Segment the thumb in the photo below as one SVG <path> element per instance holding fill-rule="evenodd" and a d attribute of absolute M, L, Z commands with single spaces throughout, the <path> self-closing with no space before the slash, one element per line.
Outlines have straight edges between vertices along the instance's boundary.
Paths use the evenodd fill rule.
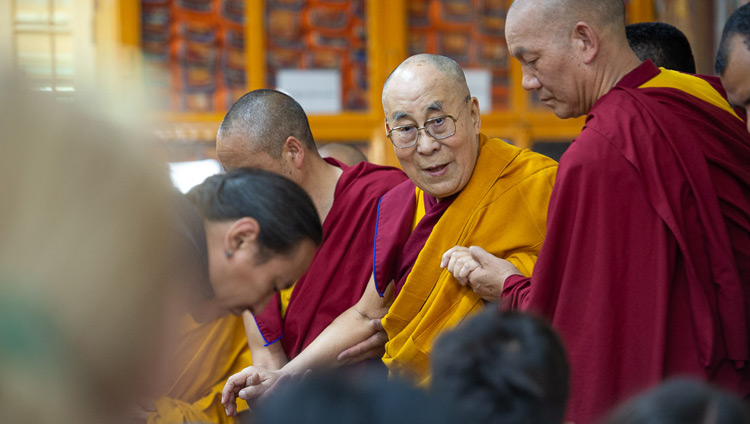
<path fill-rule="evenodd" d="M 473 259 L 477 261 L 481 265 L 485 265 L 494 259 L 498 259 L 496 257 L 482 248 L 478 246 L 470 246 L 469 251 Z"/>

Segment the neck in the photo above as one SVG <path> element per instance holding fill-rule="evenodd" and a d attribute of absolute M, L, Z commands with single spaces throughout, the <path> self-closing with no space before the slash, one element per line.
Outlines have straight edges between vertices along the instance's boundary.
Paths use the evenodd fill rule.
<path fill-rule="evenodd" d="M 309 163 L 309 168 L 301 185 L 311 198 L 322 222 L 325 220 L 333 204 L 335 189 L 338 181 L 343 171 L 339 167 L 331 165 L 321 158 L 317 157 Z"/>
<path fill-rule="evenodd" d="M 622 53 L 607 59 L 603 62 L 605 67 L 600 85 L 599 86 L 599 91 L 596 95 L 594 102 L 606 94 L 626 75 L 636 68 L 642 63 L 632 51 L 628 45 L 626 51 L 622 47 L 619 49 Z"/>

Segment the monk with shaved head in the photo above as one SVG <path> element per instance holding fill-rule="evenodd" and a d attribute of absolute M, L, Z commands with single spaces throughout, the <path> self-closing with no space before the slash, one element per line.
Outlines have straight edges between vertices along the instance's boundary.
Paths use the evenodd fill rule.
<path fill-rule="evenodd" d="M 568 418 L 579 424 L 591 422 L 617 402 L 674 374 L 687 374 L 719 384 L 744 396 L 750 394 L 750 157 L 750 138 L 744 130 L 744 118 L 731 109 L 717 78 L 690 75 L 655 67 L 650 61 L 640 62 L 628 45 L 625 32 L 625 9 L 622 0 L 515 0 L 507 15 L 506 36 L 509 52 L 521 63 L 524 89 L 534 92 L 560 119 L 588 115 L 583 130 L 562 157 L 550 203 L 547 236 L 532 278 L 525 277 L 506 260 L 468 257 L 448 267 L 478 284 L 501 280 L 503 288 L 501 299 L 504 306 L 529 310 L 547 317 L 561 334 L 570 355 L 572 384 Z"/>
<path fill-rule="evenodd" d="M 486 302 L 498 300 L 501 284 L 472 284 L 464 278 L 455 278 L 440 266 L 441 254 L 453 245 L 483 245 L 482 255 L 506 258 L 526 275 L 530 275 L 545 235 L 547 206 L 557 167 L 553 160 L 482 134 L 478 100 L 470 94 L 462 69 L 456 62 L 444 56 L 422 54 L 408 58 L 391 73 L 383 88 L 384 128 L 403 170 L 410 179 L 387 192 L 378 203 L 373 255 L 363 259 L 372 270 L 370 282 L 356 305 L 342 314 L 304 350 L 277 373 L 252 366 L 231 377 L 224 389 L 223 398 L 231 414 L 234 410 L 234 398 L 251 399 L 263 393 L 279 376 L 303 372 L 307 369 L 339 365 L 369 350 L 379 339 L 371 337 L 380 326 L 385 333 L 385 354 L 382 359 L 392 373 L 419 383 L 428 383 L 430 376 L 430 353 L 435 336 L 484 307 Z"/>
<path fill-rule="evenodd" d="M 333 158 L 322 158 L 318 151 L 304 110 L 291 96 L 275 90 L 261 89 L 247 93 L 230 108 L 220 126 L 217 136 L 217 154 L 224 168 L 231 169 L 242 167 L 258 168 L 284 175 L 301 186 L 310 196 L 323 223 L 324 238 L 308 270 L 290 290 L 282 290 L 268 308 L 252 316 L 246 311 L 244 317 L 254 364 L 277 370 L 301 352 L 336 317 L 359 300 L 371 275 L 372 239 L 374 235 L 377 202 L 383 194 L 407 178 L 399 169 L 362 162 L 349 166 Z"/>

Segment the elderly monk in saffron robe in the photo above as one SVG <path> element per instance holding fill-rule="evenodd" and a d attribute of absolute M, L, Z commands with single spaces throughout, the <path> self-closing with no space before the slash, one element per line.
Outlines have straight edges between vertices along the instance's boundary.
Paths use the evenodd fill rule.
<path fill-rule="evenodd" d="M 504 282 L 502 301 L 511 307 L 530 310 L 550 318 L 568 349 L 572 372 L 568 418 L 579 424 L 591 423 L 618 401 L 676 374 L 686 374 L 716 383 L 745 397 L 750 393 L 750 136 L 744 130 L 744 119 L 729 106 L 717 78 L 690 75 L 655 67 L 650 61 L 640 62 L 628 46 L 624 26 L 624 6 L 621 0 L 515 0 L 507 15 L 506 36 L 511 54 L 522 63 L 524 89 L 536 91 L 540 99 L 562 119 L 588 114 L 585 127 L 562 158 L 550 204 L 547 237 L 532 278 L 526 277 L 505 260 L 464 256 L 452 270 L 471 280 Z"/>
<path fill-rule="evenodd" d="M 424 54 L 408 58 L 391 75 L 384 86 L 383 101 L 386 128 L 402 167 L 410 179 L 393 189 L 380 200 L 373 258 L 373 277 L 359 302 L 340 316 L 298 356 L 277 372 L 250 367 L 229 379 L 223 393 L 223 400 L 232 414 L 234 397 L 253 398 L 265 391 L 281 375 L 298 373 L 314 367 L 333 366 L 346 361 L 336 360 L 339 353 L 373 335 L 371 320 L 381 320 L 388 337 L 384 361 L 393 373 L 410 377 L 416 382 L 428 382 L 430 351 L 435 335 L 482 308 L 486 300 L 497 300 L 497 287 L 463 285 L 439 266 L 442 252 L 455 244 L 483 244 L 492 253 L 507 258 L 530 276 L 545 235 L 546 210 L 556 171 L 556 162 L 541 155 L 512 146 L 499 139 L 491 139 L 480 132 L 480 114 L 477 99 L 470 95 L 462 69 L 450 58 Z"/>

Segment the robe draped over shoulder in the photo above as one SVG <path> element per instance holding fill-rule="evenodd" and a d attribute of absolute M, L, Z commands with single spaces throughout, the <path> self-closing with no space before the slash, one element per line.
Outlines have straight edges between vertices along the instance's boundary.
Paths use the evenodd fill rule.
<path fill-rule="evenodd" d="M 227 416 L 220 401 L 222 390 L 227 378 L 251 364 L 252 360 L 241 317 L 229 316 L 206 323 L 197 323 L 187 314 L 181 318 L 178 342 L 174 349 L 174 359 L 170 365 L 181 372 L 174 378 L 171 386 L 165 395 L 153 401 L 157 411 L 151 413 L 147 419 L 148 424 L 163 424 L 189 422 L 234 423 L 235 419 Z M 238 413 L 248 409 L 247 402 L 237 398 Z"/>
<path fill-rule="evenodd" d="M 287 356 L 293 358 L 318 336 L 335 318 L 359 300 L 372 273 L 372 240 L 374 236 L 377 202 L 384 193 L 407 179 L 404 173 L 396 168 L 381 166 L 365 162 L 349 167 L 332 158 L 324 158 L 329 163 L 342 168 L 343 172 L 336 185 L 333 204 L 323 224 L 323 239 L 308 270 L 295 284 L 284 313 L 280 309 L 278 296 L 255 319 L 267 344 L 280 340 Z"/>
<path fill-rule="evenodd" d="M 195 422 L 232 423 L 234 419 L 226 416 L 220 401 L 221 391 L 227 378 L 252 362 L 241 317 L 229 316 L 204 323 L 197 323 L 190 314 L 184 313 L 179 322 L 170 344 L 170 362 L 166 371 L 168 385 L 153 402 L 156 410 L 147 417 L 148 424 Z M 205 233 L 202 219 L 197 211 L 184 195 L 175 192 L 173 229 L 176 233 L 177 239 L 183 242 L 179 247 L 184 258 L 180 266 L 180 272 L 184 272 L 184 291 L 208 298 L 214 296 L 208 277 L 208 268 Z M 238 411 L 248 410 L 247 402 L 238 400 Z"/>
<path fill-rule="evenodd" d="M 427 202 L 425 219 L 430 219 L 432 209 L 439 212 L 423 230 L 421 220 L 412 233 L 411 226 L 416 208 L 415 186 L 409 181 L 384 196 L 379 205 L 375 253 L 375 279 L 380 293 L 391 280 L 396 281 L 398 294 L 382 324 L 390 337 L 383 360 L 392 373 L 407 377 L 419 383 L 427 383 L 430 375 L 429 365 L 430 351 L 436 335 L 482 308 L 485 302 L 469 288 L 459 284 L 448 271 L 440 268 L 442 254 L 455 245 L 467 246 L 478 245 L 497 256 L 508 259 L 526 274 L 530 275 L 545 236 L 547 206 L 557 170 L 556 162 L 544 156 L 512 146 L 499 139 L 490 139 L 480 133 L 478 159 L 470 181 L 454 198 L 445 199 L 449 204 L 441 210 L 441 202 Z M 399 264 L 400 254 L 408 259 Z"/>
<path fill-rule="evenodd" d="M 504 306 L 531 310 L 551 319 L 566 345 L 572 369 L 568 419 L 583 424 L 594 421 L 617 402 L 671 375 L 685 374 L 715 382 L 745 397 L 750 391 L 750 203 L 750 139 L 741 118 L 728 104 L 715 78 L 693 76 L 656 68 L 649 60 L 631 72 L 593 105 L 581 134 L 562 157 L 557 182 L 550 203 L 547 238 L 532 279 L 514 276 L 506 280 L 502 297 Z"/>

